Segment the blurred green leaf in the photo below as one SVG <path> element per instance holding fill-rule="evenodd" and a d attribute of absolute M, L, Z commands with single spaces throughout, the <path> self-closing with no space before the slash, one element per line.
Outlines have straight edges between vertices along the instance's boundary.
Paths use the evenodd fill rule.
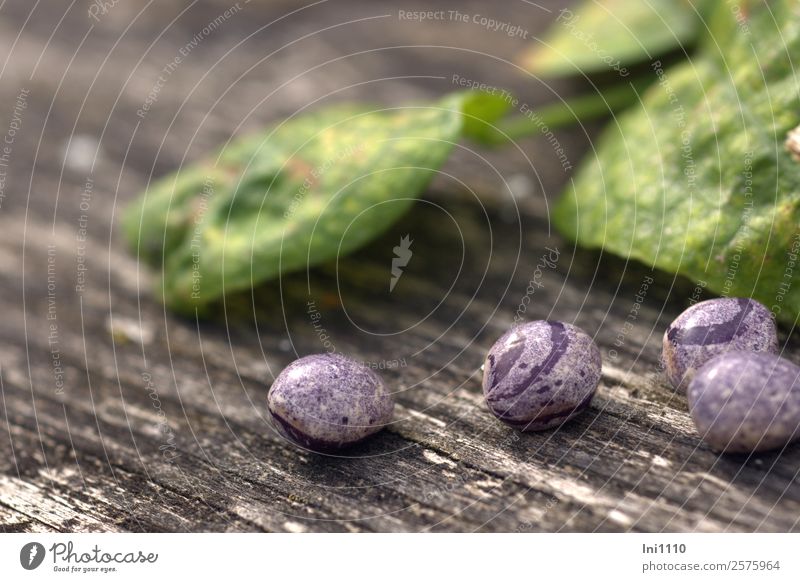
<path fill-rule="evenodd" d="M 563 232 L 584 246 L 597 247 L 705 282 L 710 289 L 724 295 L 752 296 L 769 306 L 781 320 L 792 323 L 800 312 L 800 264 L 795 263 L 800 244 L 800 165 L 784 147 L 787 134 L 800 123 L 800 88 L 794 67 L 800 54 L 800 4 L 787 0 L 738 0 L 720 4 L 713 16 L 712 32 L 693 61 L 666 70 L 644 97 L 643 104 L 619 118 L 601 137 L 596 156 L 584 165 L 556 207 L 554 220 Z"/>
<path fill-rule="evenodd" d="M 562 77 L 583 73 L 589 75 L 611 71 L 615 71 L 624 77 L 630 75 L 629 66 L 654 59 L 677 48 L 691 45 L 697 37 L 702 25 L 695 7 L 701 7 L 710 0 L 587 0 L 574 9 L 563 9 L 541 43 L 538 43 L 522 56 L 522 65 L 534 74 L 550 77 Z"/>
<path fill-rule="evenodd" d="M 262 135 L 243 139 L 224 149 L 217 158 L 189 167 L 152 185 L 126 213 L 123 223 L 127 238 L 143 259 L 161 268 L 163 278 L 159 287 L 168 306 L 188 313 L 232 291 L 243 290 L 287 272 L 301 270 L 355 250 L 381 233 L 402 215 L 431 180 L 463 134 L 479 140 L 485 132 L 480 127 L 504 114 L 508 106 L 504 100 L 480 92 L 457 93 L 433 104 L 387 109 L 341 106 L 297 117 L 277 125 Z"/>

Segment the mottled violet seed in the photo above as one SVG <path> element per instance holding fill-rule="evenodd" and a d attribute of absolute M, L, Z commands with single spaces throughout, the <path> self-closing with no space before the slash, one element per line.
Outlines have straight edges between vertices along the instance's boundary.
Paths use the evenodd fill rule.
<path fill-rule="evenodd" d="M 589 405 L 601 377 L 601 359 L 599 349 L 588 335 L 573 325 L 556 321 L 535 321 L 513 328 L 502 336 L 491 348 L 484 365 L 483 390 L 487 404 L 494 415 L 507 424 L 524 431 L 536 431 L 549 429 L 565 423 Z"/>
<path fill-rule="evenodd" d="M 357 443 L 382 429 L 392 418 L 394 402 L 379 376 L 375 372 L 359 362 L 338 354 L 318 354 L 304 357 L 293 362 L 279 374 L 268 393 L 268 405 L 274 424 L 281 434 L 303 447 L 320 452 L 332 452 Z"/>
<path fill-rule="evenodd" d="M 687 395 L 691 416 L 702 439 L 717 451 L 745 453 L 781 448 L 800 437 L 800 366 L 772 354 L 741 351 L 729 351 L 712 359 L 697 372 L 689 385 Z"/>
<path fill-rule="evenodd" d="M 743 298 L 718 298 L 697 303 L 682 313 L 667 329 L 663 338 L 663 360 L 668 380 L 677 389 L 684 392 L 698 369 L 711 359 L 727 350 L 737 350 L 776 353 L 778 348 L 777 330 L 769 310 L 763 305 L 751 299 Z"/>

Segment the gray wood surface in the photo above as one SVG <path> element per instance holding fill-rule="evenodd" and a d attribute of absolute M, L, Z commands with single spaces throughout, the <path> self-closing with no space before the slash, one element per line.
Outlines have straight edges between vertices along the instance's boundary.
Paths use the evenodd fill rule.
<path fill-rule="evenodd" d="M 391 231 L 351 257 L 229 299 L 211 321 L 198 322 L 166 314 L 152 288 L 153 275 L 128 252 L 119 233 L 120 210 L 153 178 L 202 157 L 232 135 L 252 131 L 310 104 L 357 99 L 393 104 L 443 95 L 453 89 L 453 74 L 510 89 L 532 106 L 577 89 L 567 84 L 548 85 L 525 75 L 512 64 L 527 42 L 468 22 L 400 20 L 398 10 L 453 9 L 519 25 L 532 37 L 553 21 L 559 2 L 401 2 L 332 0 L 304 8 L 302 2 L 244 2 L 206 36 L 202 30 L 233 6 L 225 2 L 122 1 L 93 21 L 84 2 L 0 1 L 0 136 L 17 124 L 0 205 L 0 531 L 787 531 L 800 529 L 800 447 L 751 458 L 715 456 L 695 435 L 684 397 L 672 393 L 658 372 L 660 339 L 665 327 L 697 294 L 693 283 L 598 253 L 575 249 L 549 228 L 548 206 L 569 178 L 548 140 L 534 137 L 507 151 L 460 148 L 419 203 Z M 524 317 L 572 320 L 596 337 L 604 358 L 603 380 L 589 411 L 560 430 L 523 436 L 493 419 L 482 404 L 479 370 L 486 350 L 512 322 L 531 280 L 537 281 Z M 401 361 L 383 374 L 397 392 L 396 422 L 384 432 L 340 458 L 308 454 L 279 439 L 265 419 L 265 396 L 273 377 L 296 356 L 325 350 L 307 310 L 313 300 L 334 349 L 370 362 Z M 600 125 L 555 133 L 574 167 L 585 154 Z M 394 291 L 388 292 L 393 247 L 405 233 L 413 237 L 414 256 Z M 166 77 L 149 111 L 137 116 L 167 65 L 199 34 L 201 39 Z M 558 264 L 537 269 L 547 247 L 557 250 Z M 798 346 L 782 333 L 788 357 L 797 360 Z"/>

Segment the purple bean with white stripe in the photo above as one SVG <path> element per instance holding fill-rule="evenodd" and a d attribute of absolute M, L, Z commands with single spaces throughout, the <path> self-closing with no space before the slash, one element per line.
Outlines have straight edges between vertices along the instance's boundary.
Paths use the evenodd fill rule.
<path fill-rule="evenodd" d="M 507 424 L 524 431 L 541 431 L 560 426 L 574 417 L 589 405 L 601 378 L 601 359 L 599 349 L 587 334 L 573 325 L 556 321 L 534 321 L 515 327 L 502 336 L 491 348 L 484 364 L 483 390 L 487 405 L 494 415 Z"/>
<path fill-rule="evenodd" d="M 664 334 L 662 357 L 668 380 L 679 391 L 684 392 L 698 369 L 714 357 L 730 350 L 776 353 L 778 349 L 777 330 L 770 311 L 759 302 L 746 298 L 717 298 L 698 303 L 683 312 L 669 327 Z"/>
<path fill-rule="evenodd" d="M 286 438 L 308 449 L 320 452 L 334 452 L 362 441 L 380 430 L 391 421 L 394 405 L 393 399 L 379 376 L 365 365 L 343 355 L 326 353 L 307 356 L 294 361 L 279 374 L 268 393 L 268 404 L 274 426 Z"/>

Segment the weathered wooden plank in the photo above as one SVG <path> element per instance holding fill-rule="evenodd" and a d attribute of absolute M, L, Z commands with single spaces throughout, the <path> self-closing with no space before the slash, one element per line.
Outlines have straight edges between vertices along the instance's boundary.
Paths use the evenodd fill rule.
<path fill-rule="evenodd" d="M 20 532 L 35 533 L 53 533 L 55 530 L 47 526 L 24 514 L 2 505 L 0 505 L 0 532 L 5 533 L 16 533 Z"/>
<path fill-rule="evenodd" d="M 708 487 L 708 495 L 698 496 L 696 509 L 690 502 L 693 489 L 706 487 L 704 471 L 697 474 L 698 468 L 706 469 L 714 465 L 716 457 L 707 452 L 700 456 L 683 403 L 665 392 L 663 385 L 606 365 L 606 380 L 594 407 L 603 413 L 548 437 L 540 445 L 538 437 L 523 436 L 516 457 L 502 454 L 515 434 L 489 420 L 477 394 L 475 377 L 470 385 L 457 387 L 472 370 L 453 368 L 439 374 L 438 380 L 413 393 L 409 410 L 425 410 L 423 424 L 418 415 L 390 430 L 421 446 L 435 441 L 432 454 L 456 464 L 462 472 L 474 467 L 522 486 L 535 488 L 539 482 L 553 482 L 554 476 L 531 464 L 525 456 L 532 451 L 521 443 L 537 443 L 533 457 L 558 460 L 568 451 L 569 463 L 581 479 L 594 470 L 592 482 L 626 487 L 623 499 L 616 490 L 604 500 L 593 489 L 591 496 L 567 495 L 579 511 L 582 499 L 591 499 L 595 511 L 605 503 L 605 511 L 624 521 L 615 506 L 622 501 L 636 513 L 669 511 L 657 504 L 669 500 L 672 512 L 666 519 L 693 519 L 684 526 L 718 529 L 734 524 L 699 523 L 709 496 L 725 505 L 726 486 Z M 165 379 L 168 387 L 173 368 L 181 383 L 181 401 L 176 403 L 170 392 L 158 394 L 160 399 L 184 410 L 200 408 L 209 417 L 202 424 L 206 428 L 218 426 L 221 409 L 228 424 L 241 423 L 250 443 L 269 436 L 261 414 L 251 403 L 263 401 L 266 372 L 253 349 L 244 345 L 235 349 L 240 370 L 256 369 L 256 373 L 236 373 L 226 338 L 212 337 L 203 341 L 206 370 L 213 379 L 214 395 L 208 393 L 207 381 L 191 369 L 192 337 L 196 332 L 189 328 L 176 339 L 180 349 L 172 352 L 174 362 L 164 362 L 161 371 L 151 359 L 153 377 Z M 126 390 L 126 408 L 131 409 L 129 398 L 139 403 L 139 414 L 148 415 L 148 397 L 136 370 L 141 368 L 139 347 L 131 342 L 113 354 L 110 346 L 101 345 L 93 351 L 92 363 L 101 378 L 100 387 L 111 396 L 118 378 L 133 388 Z M 452 504 L 454 488 L 452 470 L 449 479 L 416 492 L 417 501 L 425 501 L 438 489 L 448 492 Z M 730 507 L 743 508 L 742 520 L 748 518 L 747 498 L 754 490 L 736 490 L 730 491 Z M 99 317 L 85 320 L 83 332 L 94 337 L 109 333 Z M 81 334 L 65 332 L 61 339 L 62 346 L 74 345 L 76 354 L 81 355 Z M 672 466 L 691 457 L 691 468 L 675 482 Z M 772 507 L 752 501 L 756 517 L 769 513 Z M 361 468 L 366 475 L 382 475 L 371 460 Z M 230 459 L 239 456 L 224 447 L 214 459 Z M 422 362 L 413 371 L 421 380 L 430 368 Z M 203 449 L 216 446 L 214 434 L 202 439 Z M 630 493 L 638 488 L 647 489 L 647 495 L 638 500 Z M 778 499 L 787 492 L 779 486 L 767 499 Z M 446 449 L 453 436 L 453 425 L 458 425 L 459 439 Z M 606 472 L 598 468 L 596 457 L 601 451 Z M 783 526 L 792 527 L 791 514 L 784 514 Z M 542 494 L 555 496 L 558 489 L 546 488 Z M 124 418 L 121 410 L 115 409 L 111 417 Z M 455 483 L 468 482 L 472 479 L 456 476 Z M 631 397 L 633 390 L 644 392 L 644 397 Z M 629 453 L 639 448 L 642 461 Z M 770 491 L 759 484 L 755 470 L 750 481 Z M 130 419 L 117 428 L 125 433 Z M 309 484 L 295 483 L 291 486 L 309 488 Z M 444 428 L 431 430 L 439 425 L 427 419 L 437 420 Z M 264 458 L 272 458 L 276 452 L 265 453 Z M 514 511 L 505 512 L 519 521 Z M 191 416 L 196 419 L 199 411 L 193 410 Z M 606 444 L 609 435 L 618 437 Z M 156 351 L 164 352 L 163 342 Z M 191 429 L 190 424 L 176 433 Z M 611 398 L 604 398 L 607 387 Z M 87 409 L 88 420 L 94 409 Z M 389 471 L 387 478 L 398 475 Z M 560 488 L 570 488 L 562 481 Z"/>

